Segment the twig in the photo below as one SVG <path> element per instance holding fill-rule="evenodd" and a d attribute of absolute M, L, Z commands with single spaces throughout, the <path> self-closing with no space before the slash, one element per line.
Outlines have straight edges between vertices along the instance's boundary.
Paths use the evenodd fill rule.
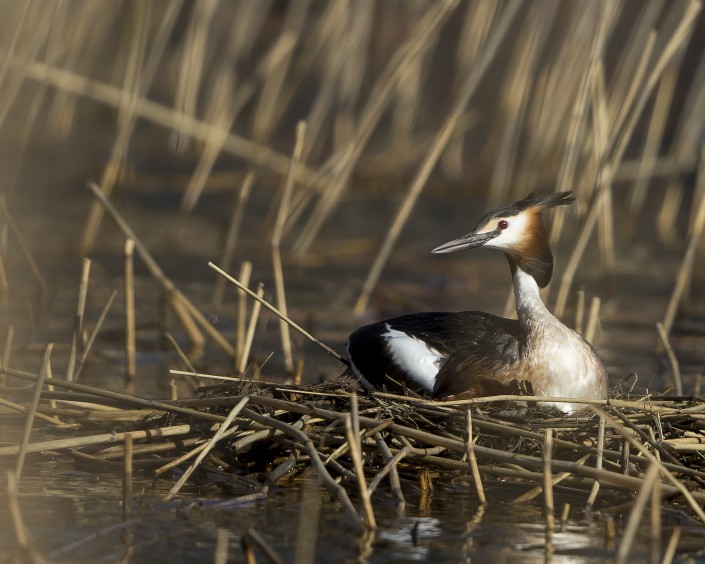
<path fill-rule="evenodd" d="M 247 331 L 241 351 L 239 351 L 239 360 L 238 373 L 244 375 L 246 370 L 248 360 L 254 337 L 256 327 L 259 316 L 261 302 L 256 301 L 252 309 Z M 258 286 L 256 295 L 261 299 L 264 293 L 263 286 L 261 282 Z"/>
<path fill-rule="evenodd" d="M 124 450 L 122 495 L 123 513 L 123 521 L 127 521 L 130 517 L 132 512 L 132 491 L 133 487 L 132 483 L 133 473 L 133 437 L 131 434 L 127 434 L 124 439 Z"/>
<path fill-rule="evenodd" d="M 112 304 L 117 295 L 117 291 L 113 290 L 105 305 L 101 311 L 94 327 L 89 337 L 87 342 L 77 369 L 76 368 L 74 379 L 77 380 L 85 364 L 90 353 L 95 340 L 109 311 Z"/>
<path fill-rule="evenodd" d="M 552 532 L 555 528 L 554 503 L 553 494 L 552 471 L 551 465 L 553 446 L 553 438 L 552 429 L 548 428 L 545 432 L 545 437 L 543 449 L 543 479 L 544 501 L 544 506 L 547 532 Z"/>

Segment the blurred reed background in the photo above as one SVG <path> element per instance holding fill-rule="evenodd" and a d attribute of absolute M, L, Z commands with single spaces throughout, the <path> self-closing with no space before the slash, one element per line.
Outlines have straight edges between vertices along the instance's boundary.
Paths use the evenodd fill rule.
<path fill-rule="evenodd" d="M 671 295 L 658 295 L 664 347 L 686 296 L 697 309 L 703 262 L 697 251 L 705 222 L 705 161 L 701 158 L 705 115 L 705 19 L 699 1 L 420 0 L 360 1 L 83 1 L 6 0 L 0 4 L 0 294 L 4 367 L 19 346 L 36 351 L 55 339 L 68 379 L 78 376 L 104 320 L 125 338 L 126 380 L 133 383 L 145 318 L 156 319 L 151 331 L 180 354 L 175 361 L 188 368 L 211 345 L 244 372 L 253 340 L 275 333 L 287 373 L 301 375 L 301 340 L 292 339 L 287 325 L 256 329 L 258 306 L 233 292 L 204 265 L 209 259 L 255 290 L 260 279 L 270 302 L 302 323 L 330 330 L 318 336 L 340 346 L 361 315 L 380 306 L 373 298 L 403 232 L 415 244 L 410 261 L 443 240 L 460 235 L 450 225 L 473 226 L 483 211 L 536 191 L 575 190 L 580 200 L 574 210 L 555 212 L 550 236 L 562 250 L 559 274 L 546 295 L 552 310 L 594 330 L 600 301 L 592 301 L 592 322 L 576 279 L 590 252 L 600 259 L 586 267 L 607 279 L 620 258 L 644 241 L 677 257 L 642 267 L 641 276 L 666 278 Z M 430 229 L 406 228 L 419 213 L 419 199 L 438 210 Z M 130 240 L 140 258 L 133 282 Z M 424 299 L 420 305 L 449 307 L 441 300 Z M 116 230 L 104 211 L 112 199 L 111 217 L 122 226 Z M 493 286 L 492 274 L 482 274 L 479 283 Z"/>

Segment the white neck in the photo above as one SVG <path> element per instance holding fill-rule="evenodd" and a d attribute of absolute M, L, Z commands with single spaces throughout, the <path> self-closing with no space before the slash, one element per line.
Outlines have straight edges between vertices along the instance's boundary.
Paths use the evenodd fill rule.
<path fill-rule="evenodd" d="M 522 325 L 526 327 L 534 320 L 538 318 L 545 318 L 555 319 L 555 317 L 549 312 L 541 298 L 539 286 L 533 277 L 525 272 L 520 268 L 516 267 L 514 270 L 513 282 L 517 314 Z"/>

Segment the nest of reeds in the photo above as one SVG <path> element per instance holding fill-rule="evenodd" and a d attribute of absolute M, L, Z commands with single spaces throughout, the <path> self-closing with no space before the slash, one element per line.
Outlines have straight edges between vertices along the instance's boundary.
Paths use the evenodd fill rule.
<path fill-rule="evenodd" d="M 511 481 L 527 490 L 518 500 L 526 501 L 564 483 L 583 491 L 588 508 L 598 502 L 600 487 L 630 492 L 641 491 L 661 497 L 671 505 L 705 518 L 700 506 L 705 500 L 705 400 L 693 397 L 667 397 L 613 398 L 606 403 L 598 401 L 571 417 L 531 401 L 523 407 L 504 398 L 487 398 L 451 403 L 385 393 L 357 394 L 342 382 L 331 382 L 310 386 L 244 381 L 200 388 L 197 399 L 175 402 L 184 411 L 147 419 L 141 426 L 156 429 L 196 423 L 199 417 L 223 420 L 214 434 L 195 424 L 190 434 L 199 437 L 190 453 L 209 452 L 201 459 L 210 459 L 209 468 L 217 467 L 219 484 L 243 479 L 259 484 L 265 494 L 284 479 L 314 473 L 336 495 L 352 518 L 368 524 L 374 521 L 374 498 L 390 494 L 398 503 L 405 504 L 405 491 L 434 487 L 431 480 L 466 476 L 482 502 L 489 500 L 482 482 Z M 354 491 L 364 506 L 360 517 L 350 500 L 349 493 Z"/>

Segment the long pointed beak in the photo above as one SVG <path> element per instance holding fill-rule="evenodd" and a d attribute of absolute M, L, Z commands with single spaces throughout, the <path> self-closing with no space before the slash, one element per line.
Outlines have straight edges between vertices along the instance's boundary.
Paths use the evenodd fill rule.
<path fill-rule="evenodd" d="M 482 246 L 490 240 L 498 236 L 500 232 L 499 230 L 492 231 L 481 233 L 471 233 L 459 238 L 443 244 L 433 249 L 432 253 L 448 253 Z"/>

